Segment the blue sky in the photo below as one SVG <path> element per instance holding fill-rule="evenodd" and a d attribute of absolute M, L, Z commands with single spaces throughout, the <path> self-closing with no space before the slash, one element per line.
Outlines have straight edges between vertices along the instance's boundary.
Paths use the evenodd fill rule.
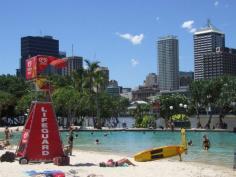
<path fill-rule="evenodd" d="M 86 59 L 93 61 L 100 61 L 102 66 L 107 66 L 110 71 L 110 79 L 116 79 L 121 86 L 134 88 L 142 84 L 147 74 L 151 72 L 157 72 L 157 58 L 156 41 L 161 36 L 170 35 L 178 35 L 180 49 L 179 47 L 180 70 L 185 71 L 193 71 L 194 62 L 193 57 L 193 31 L 206 25 L 208 17 L 216 27 L 225 33 L 226 37 L 226 46 L 236 48 L 236 23 L 235 16 L 236 0 L 128 0 L 42 0 L 38 1 L 26 0 L 15 1 L 11 0 L 0 2 L 0 20 L 1 24 L 0 33 L 0 74 L 15 74 L 15 69 L 19 67 L 20 49 L 20 38 L 29 35 L 35 36 L 44 35 L 50 35 L 59 40 L 61 51 L 66 51 L 69 57 L 72 53 L 72 43 L 74 47 L 74 55 L 82 56 Z"/>

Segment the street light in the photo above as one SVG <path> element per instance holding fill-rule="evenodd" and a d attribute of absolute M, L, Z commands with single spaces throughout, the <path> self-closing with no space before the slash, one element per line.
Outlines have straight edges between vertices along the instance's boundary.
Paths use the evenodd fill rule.
<path fill-rule="evenodd" d="M 186 110 L 188 106 L 185 104 L 184 103 L 184 107 Z"/>
<path fill-rule="evenodd" d="M 180 103 L 179 106 L 180 107 L 181 119 L 182 121 L 182 113 L 184 112 L 181 111 L 183 107 L 186 113 L 186 110 L 188 106 L 187 104 Z"/>
<path fill-rule="evenodd" d="M 173 106 L 169 106 L 170 110 L 170 116 L 171 114 L 170 121 L 170 125 L 172 132 L 174 129 L 174 124 L 172 120 L 172 111 L 174 107 Z"/>
<path fill-rule="evenodd" d="M 173 106 L 169 106 L 171 118 L 171 123 L 172 121 L 172 114 Z"/>

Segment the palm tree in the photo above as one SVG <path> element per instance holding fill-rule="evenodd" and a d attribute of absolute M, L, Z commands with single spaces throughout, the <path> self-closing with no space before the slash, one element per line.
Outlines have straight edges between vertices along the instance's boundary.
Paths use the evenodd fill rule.
<path fill-rule="evenodd" d="M 198 122 L 197 123 L 197 128 L 201 128 L 202 126 L 200 120 L 200 109 L 204 104 L 204 95 L 205 97 L 204 91 L 206 86 L 206 82 L 202 80 L 198 80 L 193 82 L 192 82 L 190 86 L 191 98 L 191 104 L 196 112 L 196 114 L 197 118 L 196 116 Z"/>
<path fill-rule="evenodd" d="M 209 80 L 205 85 L 205 89 L 203 98 L 204 106 L 207 112 L 209 112 L 209 118 L 207 124 L 206 123 L 205 128 L 210 129 L 210 126 L 212 118 L 212 113 L 214 108 L 216 104 L 217 99 L 218 99 L 221 92 L 222 84 L 221 80 L 217 79 L 211 79 L 213 80 Z"/>
<path fill-rule="evenodd" d="M 96 120 L 94 120 L 95 125 L 97 128 L 101 128 L 101 124 L 100 109 L 98 96 L 102 91 L 102 86 L 104 85 L 105 81 L 105 77 L 103 73 L 99 69 L 99 62 L 95 61 L 96 62 L 91 62 L 87 60 L 85 60 L 86 65 L 87 63 L 87 68 L 85 72 L 85 84 L 89 90 L 89 92 L 91 97 L 91 101 L 92 99 L 93 101 L 95 96 L 96 114 Z M 92 101 L 91 102 L 92 104 Z"/>
<path fill-rule="evenodd" d="M 96 90 L 95 89 L 96 105 L 96 109 L 97 115 L 96 113 L 97 121 L 97 128 L 101 128 L 102 122 L 100 112 L 100 105 L 99 98 L 98 98 L 100 93 L 104 90 L 102 89 L 105 83 L 105 76 L 101 71 L 97 70 L 96 71 L 96 72 L 94 76 L 94 82 Z"/>
<path fill-rule="evenodd" d="M 98 61 L 92 62 L 88 61 L 90 60 L 85 60 L 86 66 L 87 64 L 87 69 L 85 71 L 85 86 L 90 90 L 88 91 L 92 94 L 94 92 L 95 80 L 97 73 L 97 71 L 99 67 L 99 63 Z"/>
<path fill-rule="evenodd" d="M 72 75 L 73 87 L 80 92 L 83 92 L 84 84 L 85 75 L 85 71 L 82 67 L 81 69 L 77 69 L 79 70 L 73 72 Z"/>

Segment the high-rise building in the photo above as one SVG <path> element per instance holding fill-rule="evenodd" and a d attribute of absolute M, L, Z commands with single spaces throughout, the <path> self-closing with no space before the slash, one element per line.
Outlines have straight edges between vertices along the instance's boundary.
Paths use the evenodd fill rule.
<path fill-rule="evenodd" d="M 224 33 L 219 30 L 212 25 L 208 19 L 208 22 L 207 27 L 203 28 L 199 30 L 194 33 L 194 78 L 195 80 L 204 79 L 204 54 L 208 53 L 215 52 L 216 48 L 219 47 L 225 47 L 225 37 Z"/>
<path fill-rule="evenodd" d="M 146 81 L 145 79 L 144 84 L 146 87 L 150 87 L 158 85 L 157 84 L 157 75 L 154 73 L 149 73 L 146 77 Z"/>
<path fill-rule="evenodd" d="M 179 83 L 180 89 L 184 88 L 189 87 L 189 86 L 194 79 L 194 72 L 189 71 L 191 72 L 180 71 L 179 74 Z"/>
<path fill-rule="evenodd" d="M 53 39 L 53 37 L 51 36 L 42 36 L 44 37 L 38 36 L 27 36 L 21 38 L 21 50 L 20 69 L 20 76 L 25 78 L 25 60 L 31 57 L 38 55 L 45 55 L 57 57 L 59 56 L 59 40 Z"/>
<path fill-rule="evenodd" d="M 135 101 L 141 100 L 144 101 L 148 101 L 149 99 L 149 97 L 154 96 L 159 92 L 160 92 L 159 88 L 153 86 L 151 87 L 139 86 L 138 89 L 132 91 L 132 100 Z"/>
<path fill-rule="evenodd" d="M 102 90 L 105 90 L 106 88 L 109 84 L 109 71 L 108 67 L 105 67 L 101 66 L 96 70 L 99 71 L 103 74 L 104 80 L 103 87 L 102 85 Z"/>
<path fill-rule="evenodd" d="M 160 37 L 157 43 L 158 53 L 159 77 L 159 84 L 160 90 L 177 90 L 179 87 L 179 51 L 178 40 L 176 36 L 175 36 L 169 35 L 171 36 Z"/>
<path fill-rule="evenodd" d="M 109 95 L 114 96 L 119 96 L 120 92 L 120 87 L 118 86 L 118 82 L 115 80 L 111 80 L 110 79 L 109 84 L 106 89 L 106 91 Z"/>
<path fill-rule="evenodd" d="M 77 56 L 74 56 L 70 57 L 66 57 L 67 61 L 67 67 L 61 69 L 61 74 L 65 76 L 66 75 L 71 75 L 72 73 L 73 72 L 83 68 L 83 57 Z"/>
<path fill-rule="evenodd" d="M 206 79 L 210 79 L 225 75 L 236 76 L 236 49 L 228 48 L 223 48 L 217 47 L 215 52 L 208 53 L 203 55 L 204 61 L 204 78 Z"/>

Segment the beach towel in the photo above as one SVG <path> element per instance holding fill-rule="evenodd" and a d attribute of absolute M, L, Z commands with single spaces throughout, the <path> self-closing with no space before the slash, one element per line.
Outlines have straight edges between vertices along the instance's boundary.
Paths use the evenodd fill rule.
<path fill-rule="evenodd" d="M 40 171 L 38 172 L 34 170 L 30 170 L 32 171 L 26 171 L 26 173 L 28 176 L 35 177 L 65 177 L 65 173 L 59 170 L 52 170 Z"/>

